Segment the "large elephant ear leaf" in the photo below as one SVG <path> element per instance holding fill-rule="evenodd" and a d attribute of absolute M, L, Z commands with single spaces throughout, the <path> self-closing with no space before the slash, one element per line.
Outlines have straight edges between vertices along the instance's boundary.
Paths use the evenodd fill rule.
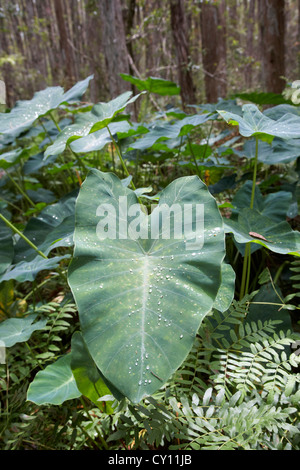
<path fill-rule="evenodd" d="M 73 102 L 81 97 L 86 90 L 90 81 L 93 77 L 93 74 L 84 80 L 80 81 L 65 93 L 62 87 L 49 87 L 43 90 L 36 92 L 31 100 L 18 101 L 13 109 L 8 113 L 0 113 L 0 132 L 6 135 L 16 138 L 23 132 L 31 127 L 32 124 L 40 117 L 45 115 L 51 111 L 57 108 L 62 104 L 68 102 Z"/>
<path fill-rule="evenodd" d="M 225 252 L 223 223 L 216 202 L 200 179 L 196 176 L 179 178 L 161 192 L 159 203 L 148 217 L 142 212 L 135 192 L 125 187 L 115 175 L 92 170 L 81 187 L 76 204 L 75 244 L 74 257 L 69 268 L 68 280 L 78 306 L 83 338 L 91 356 L 104 377 L 118 390 L 133 402 L 138 402 L 144 397 L 152 394 L 163 385 L 182 363 L 191 349 L 196 334 L 203 319 L 213 307 L 221 281 L 221 266 Z"/>
<path fill-rule="evenodd" d="M 254 104 L 247 104 L 242 107 L 243 116 L 221 110 L 217 111 L 223 119 L 229 124 L 239 126 L 239 131 L 242 136 L 247 137 L 256 136 L 260 138 L 268 136 L 277 137 L 284 139 L 300 138 L 300 117 L 294 114 L 290 113 L 285 114 L 277 120 L 271 119 L 260 111 Z"/>

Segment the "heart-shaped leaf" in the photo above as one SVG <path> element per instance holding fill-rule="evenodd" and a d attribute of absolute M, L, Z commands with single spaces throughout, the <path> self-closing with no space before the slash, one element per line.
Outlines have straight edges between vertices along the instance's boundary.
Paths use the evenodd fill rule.
<path fill-rule="evenodd" d="M 276 222 L 280 222 L 286 220 L 288 210 L 292 201 L 293 196 L 291 192 L 285 191 L 280 191 L 263 196 L 258 186 L 256 186 L 254 195 L 253 208 L 256 210 L 262 215 Z M 244 185 L 238 190 L 233 199 L 232 203 L 235 208 L 232 212 L 232 218 L 237 218 L 237 214 L 243 209 L 249 207 L 249 201 L 251 200 L 252 186 L 252 181 L 246 181 Z"/>
<path fill-rule="evenodd" d="M 300 138 L 300 117 L 290 113 L 284 115 L 277 120 L 271 119 L 259 111 L 259 109 L 254 104 L 247 104 L 242 107 L 243 116 L 221 110 L 217 111 L 223 119 L 228 123 L 234 125 L 238 125 L 240 134 L 245 137 L 257 136 L 262 137 L 267 135 L 285 139 Z"/>
<path fill-rule="evenodd" d="M 268 248 L 269 249 L 274 252 L 284 254 L 292 254 L 300 257 L 300 233 L 291 229 L 289 224 L 285 221 L 279 222 L 273 220 L 261 214 L 257 210 L 245 208 L 239 212 L 237 220 L 227 219 L 224 222 L 225 231 L 228 233 L 233 233 L 234 237 L 237 242 L 242 244 L 250 242 L 257 243 Z"/>
<path fill-rule="evenodd" d="M 112 123 L 116 116 L 125 109 L 127 105 L 134 102 L 140 95 L 132 97 L 132 92 L 125 92 L 107 103 L 98 103 L 93 107 L 91 111 L 77 115 L 74 124 L 66 126 L 58 136 L 54 143 L 47 148 L 45 152 L 44 158 L 62 153 L 66 147 L 66 145 L 79 138 L 87 136 L 91 132 L 95 132 L 103 128 Z"/>
<path fill-rule="evenodd" d="M 13 109 L 8 113 L 0 113 L 0 133 L 9 135 L 15 138 L 30 127 L 34 123 L 36 119 L 59 107 L 63 103 L 68 102 L 72 102 L 82 96 L 86 90 L 90 80 L 94 77 L 91 75 L 84 80 L 78 83 L 68 91 L 65 94 L 62 87 L 49 87 L 44 90 L 35 93 L 33 98 L 30 100 L 18 101 Z"/>
<path fill-rule="evenodd" d="M 34 331 L 41 330 L 46 326 L 47 319 L 43 319 L 38 321 L 34 323 L 37 317 L 37 314 L 31 314 L 26 317 L 22 318 L 10 318 L 0 323 L 0 340 L 4 343 L 6 347 L 11 347 L 18 343 L 28 341 Z"/>
<path fill-rule="evenodd" d="M 148 217 L 142 212 L 135 193 L 123 185 L 115 175 L 92 170 L 81 187 L 76 206 L 75 250 L 68 274 L 69 283 L 78 306 L 83 338 L 94 361 L 106 379 L 133 402 L 138 402 L 144 397 L 153 393 L 164 384 L 180 365 L 192 347 L 194 339 L 202 320 L 213 306 L 221 280 L 221 264 L 225 254 L 223 223 L 216 202 L 197 176 L 180 178 L 169 185 L 160 195 L 159 203 Z"/>
<path fill-rule="evenodd" d="M 298 139 L 285 140 L 277 138 L 274 138 L 271 145 L 266 142 L 259 141 L 258 146 L 258 161 L 270 165 L 284 164 L 289 163 L 296 160 L 300 155 L 300 140 Z M 245 142 L 243 152 L 240 153 L 248 158 L 255 158 L 255 150 L 256 144 L 255 139 L 250 139 Z"/>
<path fill-rule="evenodd" d="M 60 357 L 57 361 L 52 364 L 48 365 L 45 369 L 38 372 L 28 388 L 27 396 L 27 400 L 35 403 L 38 405 L 51 404 L 56 405 L 60 405 L 68 400 L 79 398 L 81 394 L 77 387 L 75 379 L 73 375 L 70 363 L 71 363 L 71 354 L 67 354 L 67 355 Z"/>
<path fill-rule="evenodd" d="M 73 151 L 77 153 L 87 153 L 92 151 L 101 150 L 106 144 L 111 142 L 110 132 L 113 135 L 120 132 L 126 133 L 130 128 L 130 124 L 126 121 L 121 121 L 119 122 L 109 124 L 109 130 L 106 128 L 99 130 L 79 139 L 76 140 L 71 143 L 70 146 Z"/>
<path fill-rule="evenodd" d="M 215 118 L 217 116 L 206 113 L 207 114 L 197 114 L 190 116 L 188 116 L 181 120 L 176 121 L 174 124 L 168 124 L 157 126 L 152 129 L 145 135 L 132 144 L 131 143 L 130 148 L 135 149 L 144 150 L 149 148 L 153 145 L 158 141 L 163 141 L 169 139 L 175 139 L 180 136 L 184 136 L 188 134 L 195 127 Z"/>

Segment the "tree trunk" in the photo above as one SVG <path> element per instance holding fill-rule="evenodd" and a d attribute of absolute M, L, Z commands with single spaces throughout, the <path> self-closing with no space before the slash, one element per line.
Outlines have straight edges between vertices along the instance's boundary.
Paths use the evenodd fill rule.
<path fill-rule="evenodd" d="M 121 2 L 120 0 L 100 0 L 98 4 L 102 22 L 102 40 L 106 64 L 110 92 L 111 98 L 114 98 L 121 93 L 129 89 L 129 84 L 120 78 L 119 74 L 122 73 L 129 74 L 129 68 L 128 53 L 126 44 L 125 29 L 123 21 Z"/>
<path fill-rule="evenodd" d="M 171 28 L 174 41 L 177 61 L 178 73 L 178 81 L 181 88 L 181 96 L 183 107 L 187 104 L 195 103 L 195 92 L 193 82 L 191 69 L 189 65 L 190 59 L 187 30 L 187 25 L 184 8 L 184 4 L 183 0 L 170 0 Z"/>
<path fill-rule="evenodd" d="M 220 2 L 208 3 L 204 1 L 201 7 L 201 16 L 200 14 L 201 24 L 202 54 L 203 69 L 205 78 L 205 84 L 206 98 L 208 102 L 216 102 L 219 97 L 225 97 L 227 93 L 226 72 L 226 35 L 225 26 L 221 14 L 221 10 L 224 6 L 224 2 Z"/>
<path fill-rule="evenodd" d="M 60 39 L 60 49 L 64 52 L 65 66 L 66 86 L 69 87 L 73 85 L 75 80 L 75 75 L 73 63 L 73 56 L 71 47 L 68 40 L 68 34 L 66 24 L 64 17 L 63 3 L 62 0 L 54 0 L 54 4 L 58 27 Z"/>
<path fill-rule="evenodd" d="M 253 41 L 254 37 L 255 15 L 255 0 L 250 0 L 248 7 L 246 11 L 248 26 L 246 34 L 246 53 L 248 61 L 245 67 L 245 80 L 246 88 L 249 89 L 252 87 L 253 69 L 252 71 L 253 66 L 254 54 L 254 45 Z"/>
<path fill-rule="evenodd" d="M 280 93 L 282 92 L 285 86 L 285 80 L 282 78 L 285 74 L 284 52 L 285 26 L 285 4 L 284 0 L 259 0 L 260 12 L 260 30 L 261 40 L 262 62 L 262 80 L 264 88 L 267 92 Z"/>

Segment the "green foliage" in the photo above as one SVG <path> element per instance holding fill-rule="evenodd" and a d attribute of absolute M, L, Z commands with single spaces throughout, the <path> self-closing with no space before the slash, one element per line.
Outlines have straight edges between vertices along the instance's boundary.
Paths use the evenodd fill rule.
<path fill-rule="evenodd" d="M 203 318 L 211 309 L 219 288 L 221 263 L 224 256 L 224 236 L 221 217 L 214 200 L 198 177 L 189 177 L 177 179 L 161 192 L 158 204 L 149 216 L 139 213 L 140 232 L 147 233 L 137 238 L 132 227 L 134 222 L 130 213 L 138 201 L 133 191 L 125 187 L 114 175 L 93 170 L 82 185 L 76 204 L 76 224 L 74 236 L 75 244 L 74 257 L 69 269 L 68 280 L 79 310 L 83 336 L 91 355 L 104 376 L 122 393 L 135 403 L 152 393 L 163 384 L 182 362 L 191 347 L 195 335 Z M 206 238 L 203 244 L 196 239 L 191 222 L 186 230 L 182 231 L 183 219 L 178 229 L 176 221 L 183 213 L 185 204 L 192 204 L 200 200 L 206 211 Z M 108 215 L 105 219 L 110 235 L 103 231 L 99 232 L 98 206 L 108 207 Z M 161 221 L 160 213 L 170 221 L 170 235 L 166 238 L 167 228 Z M 115 235 L 112 231 L 117 220 L 125 224 L 125 229 L 118 227 Z M 120 197 L 126 198 L 126 213 L 120 206 Z M 171 205 L 177 206 L 175 212 L 167 212 Z M 120 292 L 116 295 L 115 284 L 119 284 Z M 209 265 L 209 278 L 205 271 L 205 265 Z M 194 214 L 193 224 L 200 222 Z M 176 308 L 172 304 L 176 296 Z M 210 258 L 214 250 L 214 260 Z M 124 338 L 124 329 L 128 332 Z"/>
<path fill-rule="evenodd" d="M 141 96 L 125 93 L 106 103 L 84 104 L 78 102 L 89 83 L 91 76 L 65 92 L 59 87 L 44 90 L 0 116 L 3 131 L 0 137 L 1 195 L 0 218 L 0 359 L 5 344 L 5 360 L 0 366 L 0 447 L 4 449 L 127 449 L 220 450 L 243 449 L 299 450 L 299 257 L 300 249 L 298 217 L 299 189 L 299 109 L 284 99 L 273 95 L 250 94 L 238 96 L 261 106 L 265 102 L 277 104 L 265 110 L 253 104 L 240 105 L 234 99 L 191 106 L 189 115 L 171 106 L 154 114 L 150 106 L 149 93 L 166 96 L 179 91 L 175 84 L 151 78 L 142 81 L 126 75 L 126 80 L 146 92 L 146 120 L 134 122 L 131 115 L 123 112 Z M 115 203 L 120 195 L 129 197 L 131 205 L 140 203 L 141 218 L 147 228 L 157 209 L 166 203 L 205 202 L 205 242 L 201 250 L 186 251 L 180 239 L 172 246 L 169 240 L 144 240 L 100 240 L 96 237 L 97 207 L 102 203 Z M 151 353 L 151 364 L 145 361 L 148 348 Z M 150 387 L 138 385 L 142 378 Z"/>

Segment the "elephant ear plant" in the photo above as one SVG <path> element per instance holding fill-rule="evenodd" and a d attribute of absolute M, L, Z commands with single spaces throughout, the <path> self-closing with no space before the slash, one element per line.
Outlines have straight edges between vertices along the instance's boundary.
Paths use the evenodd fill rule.
<path fill-rule="evenodd" d="M 29 388 L 27 399 L 38 404 L 50 403 L 57 404 L 82 394 L 101 407 L 100 399 L 106 401 L 108 411 L 112 405 L 111 394 L 119 401 L 125 396 L 134 403 L 140 402 L 143 398 L 153 394 L 164 385 L 185 359 L 193 345 L 195 337 L 203 319 L 214 308 L 220 309 L 232 299 L 234 288 L 234 273 L 231 267 L 223 262 L 225 251 L 225 237 L 222 218 L 215 200 L 205 185 L 197 176 L 183 177 L 174 181 L 160 193 L 159 201 L 148 216 L 144 206 L 139 203 L 138 192 L 130 189 L 114 174 L 92 169 L 82 185 L 75 205 L 74 256 L 69 267 L 68 281 L 78 307 L 81 331 L 74 334 L 69 359 L 63 362 L 61 358 L 55 363 L 38 373 Z"/>
<path fill-rule="evenodd" d="M 76 204 L 75 242 L 74 257 L 70 265 L 68 277 L 70 286 L 78 307 L 83 338 L 90 354 L 105 379 L 132 402 L 137 402 L 152 394 L 164 384 L 182 363 L 191 349 L 196 334 L 203 318 L 212 310 L 221 282 L 221 267 L 225 252 L 223 223 L 216 202 L 200 179 L 196 176 L 179 178 L 169 185 L 160 195 L 159 203 L 149 215 L 145 214 L 134 191 L 125 187 L 114 174 L 91 170 L 81 188 Z"/>

